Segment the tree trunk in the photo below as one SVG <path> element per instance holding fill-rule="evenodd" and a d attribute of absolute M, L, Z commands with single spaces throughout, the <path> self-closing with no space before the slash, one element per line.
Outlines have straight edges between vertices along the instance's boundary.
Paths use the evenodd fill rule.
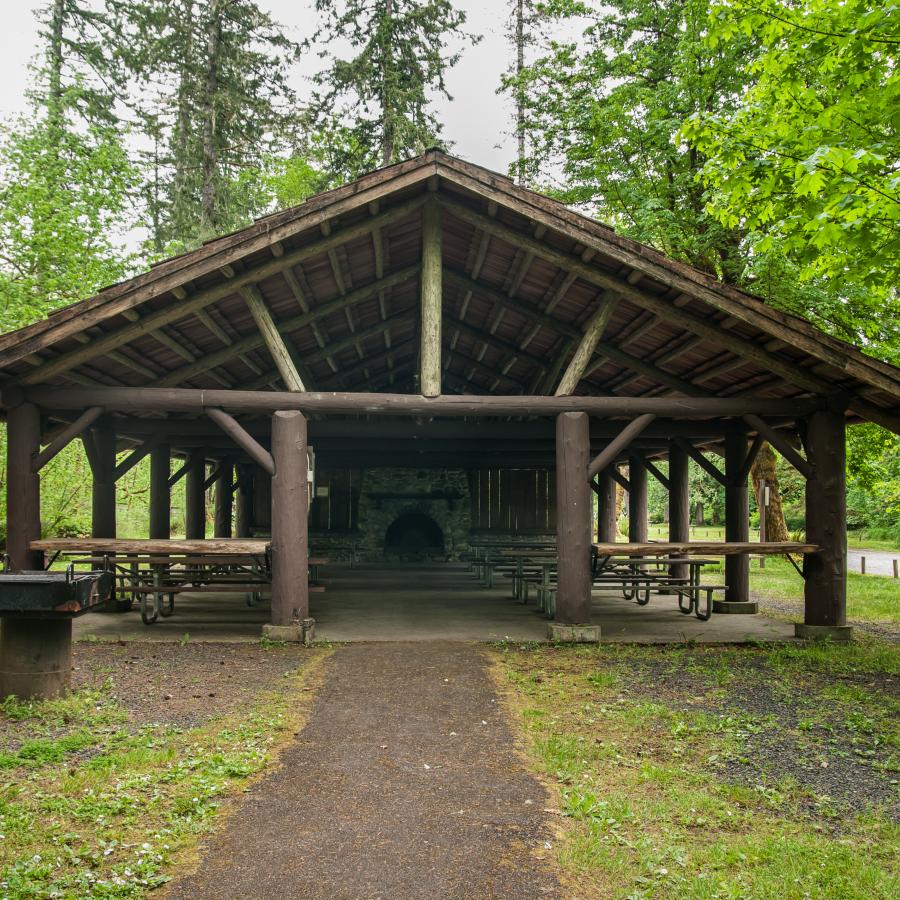
<path fill-rule="evenodd" d="M 47 102 L 48 122 L 54 140 L 58 140 L 62 125 L 62 76 L 63 54 L 62 44 L 64 20 L 64 0 L 54 0 L 51 8 L 50 23 L 49 44 L 47 52 L 47 66 L 48 88 Z"/>
<path fill-rule="evenodd" d="M 205 237 L 215 232 L 218 219 L 217 179 L 218 173 L 217 121 L 220 54 L 222 27 L 222 0 L 212 0 L 206 31 L 206 78 L 203 102 L 204 113 L 203 124 L 201 207 L 200 224 Z"/>
<path fill-rule="evenodd" d="M 184 238 L 193 231 L 191 220 L 192 201 L 191 196 L 191 111 L 197 81 L 193 78 L 194 44 L 193 0 L 182 0 L 179 26 L 182 39 L 182 55 L 177 94 L 177 112 L 173 140 L 173 156 L 174 170 L 172 188 L 171 230 L 167 237 Z"/>
<path fill-rule="evenodd" d="M 766 540 L 771 541 L 789 541 L 789 534 L 784 517 L 782 502 L 776 468 L 776 456 L 769 443 L 763 443 L 752 466 L 751 473 L 753 490 L 760 505 L 763 499 L 760 495 L 759 487 L 760 481 L 764 480 L 769 489 L 769 503 L 766 513 Z"/>
<path fill-rule="evenodd" d="M 516 74 L 517 78 L 516 95 L 516 126 L 517 148 L 517 173 L 519 186 L 524 184 L 525 136 L 524 125 L 525 116 L 523 91 L 520 81 L 524 67 L 524 6 L 525 0 L 517 0 L 515 41 L 516 45 Z"/>
<path fill-rule="evenodd" d="M 394 162 L 395 143 L 394 124 L 391 99 L 392 86 L 390 76 L 390 63 L 392 62 L 393 0 L 386 0 L 384 10 L 384 36 L 382 86 L 382 166 L 388 166 Z"/>

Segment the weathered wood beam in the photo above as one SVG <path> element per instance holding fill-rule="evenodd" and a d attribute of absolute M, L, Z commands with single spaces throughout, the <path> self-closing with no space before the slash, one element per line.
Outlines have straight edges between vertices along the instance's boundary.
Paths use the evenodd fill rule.
<path fill-rule="evenodd" d="M 113 469 L 113 481 L 117 481 L 144 459 L 161 440 L 161 436 L 153 436 L 137 447 L 120 463 Z"/>
<path fill-rule="evenodd" d="M 293 332 L 333 313 L 339 311 L 347 304 L 352 305 L 366 300 L 379 290 L 385 290 L 408 281 L 418 273 L 419 266 L 415 265 L 397 271 L 378 282 L 364 286 L 346 295 L 324 303 L 309 311 L 280 321 L 276 327 L 283 333 Z M 157 381 L 155 387 L 173 387 L 216 366 L 223 364 L 243 353 L 248 352 L 264 345 L 264 338 L 260 332 L 238 340 L 230 346 L 200 358 L 193 364 L 174 371 Z M 334 352 L 329 345 L 304 357 L 306 362 L 329 356 Z M 356 339 L 362 339 L 364 332 L 356 332 Z M 329 352 L 322 353 L 323 349 Z"/>
<path fill-rule="evenodd" d="M 738 479 L 745 482 L 750 475 L 752 467 L 765 440 L 763 436 L 758 433 L 755 437 L 748 451 L 744 464 L 738 474 Z"/>
<path fill-rule="evenodd" d="M 302 391 L 306 389 L 289 350 L 273 319 L 262 295 L 256 286 L 249 285 L 241 289 L 241 293 L 261 334 L 264 342 L 276 366 L 287 389 L 291 391 Z"/>
<path fill-rule="evenodd" d="M 761 398 L 676 397 L 642 398 L 604 396 L 577 396 L 565 397 L 531 396 L 446 397 L 428 398 L 404 394 L 380 394 L 337 392 L 292 392 L 142 388 L 61 388 L 33 387 L 21 392 L 25 399 L 46 409 L 65 410 L 100 405 L 109 411 L 133 412 L 142 411 L 184 412 L 200 414 L 213 407 L 242 411 L 273 411 L 279 409 L 296 409 L 306 412 L 441 416 L 471 415 L 550 416 L 566 411 L 581 411 L 600 416 L 635 416 L 647 413 L 675 418 L 701 417 L 718 418 L 754 414 L 758 415 L 803 416 L 822 406 L 815 400 L 773 400 Z"/>
<path fill-rule="evenodd" d="M 188 463 L 185 462 L 169 477 L 167 483 L 169 488 L 173 487 L 182 478 L 187 474 L 188 468 Z"/>
<path fill-rule="evenodd" d="M 72 423 L 61 431 L 52 442 L 35 456 L 32 462 L 32 471 L 37 473 L 72 441 L 92 425 L 103 413 L 103 407 L 96 406 L 87 409 Z"/>
<path fill-rule="evenodd" d="M 724 473 L 720 471 L 717 467 L 704 456 L 702 452 L 687 441 L 682 438 L 677 438 L 676 442 L 692 460 L 717 481 L 725 487 L 728 483 L 728 479 Z"/>
<path fill-rule="evenodd" d="M 653 413 L 644 413 L 629 423 L 589 465 L 586 473 L 589 480 L 615 461 L 621 451 L 627 448 L 632 442 L 657 416 Z"/>
<path fill-rule="evenodd" d="M 641 463 L 654 478 L 668 490 L 671 490 L 671 483 L 668 477 L 663 472 L 659 470 L 651 460 L 642 454 L 639 457 Z"/>
<path fill-rule="evenodd" d="M 745 422 L 754 430 L 761 435 L 792 465 L 807 479 L 812 477 L 813 471 L 811 466 L 782 435 L 757 415 L 750 414 L 743 417 Z"/>
<path fill-rule="evenodd" d="M 624 476 L 615 464 L 614 464 L 607 467 L 604 471 L 609 472 L 609 477 L 625 491 L 630 491 L 630 482 L 628 478 Z M 604 473 L 598 473 L 598 477 Z"/>
<path fill-rule="evenodd" d="M 37 384 L 54 377 L 140 336 L 148 334 L 164 325 L 177 321 L 237 292 L 239 288 L 261 281 L 285 268 L 327 252 L 327 250 L 366 234 L 376 225 L 382 227 L 407 216 L 425 202 L 422 196 L 357 224 L 345 227 L 327 237 L 313 242 L 297 250 L 248 269 L 226 282 L 199 292 L 183 301 L 146 314 L 130 324 L 95 339 L 89 344 L 75 349 L 45 362 L 22 377 L 22 384 Z"/>
<path fill-rule="evenodd" d="M 602 304 L 592 315 L 585 326 L 584 333 L 555 392 L 556 396 L 564 396 L 574 393 L 585 373 L 593 355 L 601 339 L 607 324 L 616 306 L 617 298 L 613 295 L 605 298 Z"/>
<path fill-rule="evenodd" d="M 420 391 L 424 396 L 433 397 L 441 394 L 441 370 L 442 282 L 443 276 L 441 207 L 434 199 L 422 208 L 422 261 L 420 311 Z"/>
<path fill-rule="evenodd" d="M 230 415 L 219 408 L 212 407 L 205 409 L 205 414 L 213 421 L 258 465 L 271 476 L 275 473 L 275 466 L 272 455 L 261 445 Z"/>

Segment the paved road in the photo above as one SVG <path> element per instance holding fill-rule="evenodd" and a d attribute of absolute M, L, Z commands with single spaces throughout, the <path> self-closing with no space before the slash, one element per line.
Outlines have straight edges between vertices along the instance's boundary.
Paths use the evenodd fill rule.
<path fill-rule="evenodd" d="M 280 758 L 281 767 L 254 788 L 220 833 L 208 841 L 196 873 L 173 884 L 168 897 L 198 898 L 336 898 L 533 898 L 563 894 L 545 858 L 553 855 L 544 845 L 553 839 L 544 810 L 548 802 L 543 787 L 524 769 L 480 651 L 470 643 L 364 643 L 342 646 L 328 659 L 326 679 L 305 729 Z"/>
<path fill-rule="evenodd" d="M 859 573 L 861 569 L 861 557 L 864 556 L 866 560 L 866 574 L 893 576 L 893 560 L 900 562 L 900 552 L 896 551 L 892 552 L 865 549 L 861 550 L 848 550 L 848 563 L 849 571 Z"/>

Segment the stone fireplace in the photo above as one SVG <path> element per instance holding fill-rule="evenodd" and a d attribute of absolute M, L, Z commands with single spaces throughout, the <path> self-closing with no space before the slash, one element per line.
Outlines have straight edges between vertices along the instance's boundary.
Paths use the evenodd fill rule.
<path fill-rule="evenodd" d="M 453 469 L 421 469 L 379 468 L 359 471 L 356 528 L 340 532 L 321 531 L 310 535 L 313 547 L 334 559 L 353 557 L 360 561 L 395 560 L 399 561 L 454 560 L 467 548 L 471 524 L 469 483 L 466 471 Z"/>

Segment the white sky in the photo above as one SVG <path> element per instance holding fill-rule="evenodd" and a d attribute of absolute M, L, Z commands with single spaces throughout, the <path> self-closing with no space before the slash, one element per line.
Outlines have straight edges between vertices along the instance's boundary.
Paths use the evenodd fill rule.
<path fill-rule="evenodd" d="M 457 0 L 457 6 L 467 11 L 469 30 L 484 36 L 476 47 L 467 47 L 458 65 L 449 74 L 447 86 L 454 100 L 438 102 L 437 108 L 444 127 L 444 137 L 454 144 L 454 152 L 471 161 L 504 173 L 514 156 L 513 143 L 508 133 L 511 127 L 510 106 L 507 98 L 494 93 L 507 66 L 511 51 L 505 36 L 508 2 L 504 0 Z M 45 0 L 0 0 L 2 27 L 0 31 L 0 119 L 25 109 L 24 93 L 28 84 L 28 65 L 34 54 L 37 40 L 37 29 L 33 12 L 44 4 Z M 289 36 L 300 41 L 311 32 L 315 22 L 312 0 L 258 0 L 261 7 L 267 10 L 288 29 Z M 312 60 L 310 68 L 297 68 L 295 85 L 302 96 L 308 91 L 306 79 L 319 60 Z"/>

